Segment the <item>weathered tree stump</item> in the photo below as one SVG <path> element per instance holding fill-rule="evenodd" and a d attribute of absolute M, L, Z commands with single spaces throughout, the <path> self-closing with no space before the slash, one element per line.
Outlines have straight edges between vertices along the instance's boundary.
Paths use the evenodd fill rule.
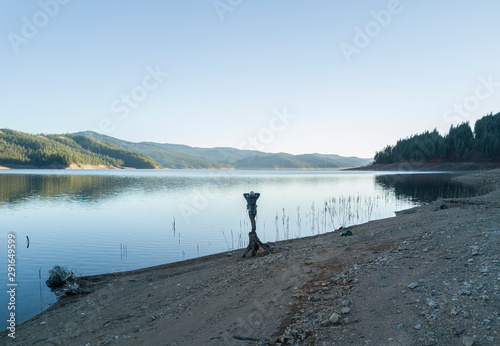
<path fill-rule="evenodd" d="M 266 252 L 266 254 L 270 253 L 270 249 L 269 245 L 262 243 L 258 237 L 256 231 L 256 223 L 257 209 L 256 200 L 260 197 L 260 193 L 255 193 L 251 190 L 250 193 L 244 193 L 243 195 L 247 202 L 247 208 L 248 214 L 251 224 L 252 229 L 249 233 L 249 243 L 242 257 L 242 258 L 246 257 L 247 253 L 251 251 L 251 255 L 252 257 L 256 256 L 257 251 L 261 248 Z"/>
<path fill-rule="evenodd" d="M 83 293 L 83 292 L 78 281 L 75 277 L 73 272 L 64 267 L 56 265 L 49 271 L 50 277 L 46 280 L 46 284 L 57 296 L 62 297 L 67 295 L 71 295 Z"/>
<path fill-rule="evenodd" d="M 257 256 L 256 255 L 257 251 L 261 248 L 265 251 L 266 255 L 270 253 L 270 249 L 269 245 L 262 243 L 258 237 L 256 231 L 252 231 L 248 233 L 249 237 L 249 243 L 242 257 L 242 258 L 246 257 L 247 253 L 251 251 L 251 257 Z"/>

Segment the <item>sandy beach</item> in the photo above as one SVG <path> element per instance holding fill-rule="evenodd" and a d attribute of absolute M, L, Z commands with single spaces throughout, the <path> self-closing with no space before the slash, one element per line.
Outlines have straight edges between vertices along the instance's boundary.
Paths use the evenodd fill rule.
<path fill-rule="evenodd" d="M 0 337 L 0 343 L 18 345 L 48 344 L 61 345 L 100 345 L 109 344 L 132 345 L 252 345 L 263 344 L 280 345 L 496 345 L 500 343 L 500 239 L 500 169 L 475 173 L 468 173 L 456 178 L 463 182 L 488 188 L 491 192 L 485 195 L 464 199 L 442 199 L 420 207 L 398 213 L 396 217 L 374 221 L 351 227 L 352 236 L 340 237 L 338 232 L 276 243 L 271 254 L 241 259 L 242 250 L 134 271 L 80 278 L 82 285 L 89 293 L 64 298 L 42 313 L 16 327 L 14 340 L 5 331 Z"/>

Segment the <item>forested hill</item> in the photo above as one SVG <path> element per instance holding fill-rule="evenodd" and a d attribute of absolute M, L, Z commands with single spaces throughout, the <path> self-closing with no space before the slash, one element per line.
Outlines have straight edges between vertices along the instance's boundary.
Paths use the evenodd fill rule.
<path fill-rule="evenodd" d="M 219 168 L 268 170 L 281 169 L 336 169 L 363 166 L 374 160 L 355 157 L 344 157 L 337 155 L 311 154 L 301 155 L 295 155 L 284 153 L 275 154 L 252 150 L 244 150 L 228 147 L 206 148 L 191 147 L 186 145 L 164 143 L 144 142 L 136 143 L 122 140 L 90 131 L 76 133 L 80 135 L 84 135 L 114 144 L 126 149 L 134 151 L 150 156 L 164 167 L 169 168 Z"/>
<path fill-rule="evenodd" d="M 115 145 L 84 136 L 67 134 L 63 135 L 34 135 L 7 129 L 0 129 L 0 166 L 33 166 L 37 167 L 56 166 L 68 167 L 73 164 L 80 165 L 86 165 L 139 168 L 155 168 L 160 166 L 156 161 L 145 155 L 123 149 Z"/>
<path fill-rule="evenodd" d="M 408 162 L 500 162 L 500 112 L 495 115 L 490 114 L 476 121 L 473 131 L 469 123 L 465 122 L 456 126 L 451 126 L 449 132 L 445 136 L 441 136 L 436 129 L 431 132 L 427 131 L 404 139 L 398 140 L 396 144 L 392 146 L 388 146 L 375 154 L 375 163 L 380 164 L 386 164 Z"/>
<path fill-rule="evenodd" d="M 182 169 L 216 169 L 231 168 L 230 165 L 197 155 L 170 149 L 158 143 L 148 142 L 135 143 L 104 135 L 90 131 L 80 132 L 75 135 L 82 135 L 116 145 L 122 148 L 146 155 L 152 158 L 165 168 Z"/>

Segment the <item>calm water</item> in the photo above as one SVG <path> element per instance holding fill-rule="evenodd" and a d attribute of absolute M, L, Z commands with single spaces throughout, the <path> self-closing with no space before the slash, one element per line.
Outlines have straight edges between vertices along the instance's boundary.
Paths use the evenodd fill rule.
<path fill-rule="evenodd" d="M 395 211 L 409 208 L 442 195 L 451 196 L 465 191 L 464 187 L 451 183 L 447 174 L 417 174 L 395 175 L 365 172 L 311 171 L 290 172 L 264 171 L 183 171 L 170 170 L 110 171 L 85 171 L 18 170 L 0 172 L 0 218 L 1 222 L 0 245 L 4 252 L 0 265 L 0 277 L 7 290 L 7 241 L 9 233 L 14 233 L 17 241 L 16 254 L 16 315 L 18 324 L 31 317 L 54 302 L 56 298 L 45 285 L 49 270 L 56 264 L 67 267 L 79 275 L 88 275 L 136 269 L 245 247 L 250 229 L 245 210 L 246 203 L 241 194 L 250 190 L 262 193 L 258 205 L 257 231 L 262 241 L 272 241 L 324 233 L 344 226 L 392 216 Z M 6 326 L 9 297 L 5 292 L 0 299 L 0 325 L 3 330 Z M 331 210 L 324 209 L 326 200 Z"/>

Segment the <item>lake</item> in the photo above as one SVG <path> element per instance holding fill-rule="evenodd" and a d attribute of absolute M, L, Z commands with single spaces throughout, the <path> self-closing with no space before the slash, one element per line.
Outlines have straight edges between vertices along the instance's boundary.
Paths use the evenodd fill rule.
<path fill-rule="evenodd" d="M 0 265 L 0 276 L 7 292 L 8 276 L 7 240 L 9 234 L 14 234 L 16 242 L 16 317 L 18 323 L 30 318 L 52 304 L 57 299 L 44 283 L 54 265 L 65 266 L 79 275 L 89 275 L 137 269 L 246 247 L 250 228 L 243 193 L 252 190 L 262 193 L 258 203 L 257 232 L 263 242 L 321 234 L 338 228 L 396 215 L 395 211 L 413 207 L 441 196 L 450 197 L 474 194 L 472 190 L 450 181 L 450 174 L 409 173 L 404 175 L 376 172 L 311 171 L 112 170 L 1 170 L 0 175 L 0 194 L 1 246 L 4 252 Z M 9 295 L 5 292 L 0 299 L 1 329 L 7 327 Z"/>

